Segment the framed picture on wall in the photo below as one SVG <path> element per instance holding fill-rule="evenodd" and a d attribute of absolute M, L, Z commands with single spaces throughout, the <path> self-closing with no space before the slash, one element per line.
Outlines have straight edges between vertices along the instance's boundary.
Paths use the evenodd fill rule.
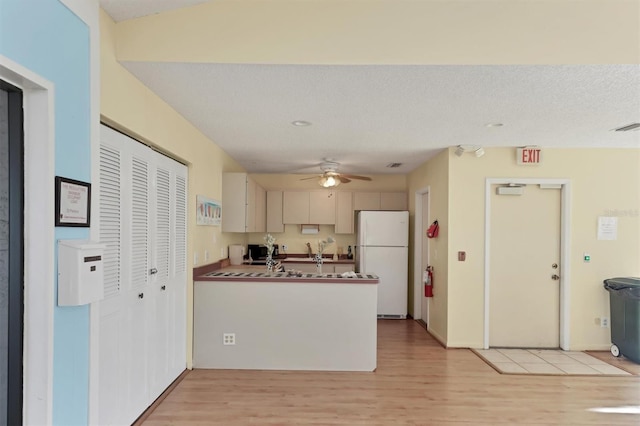
<path fill-rule="evenodd" d="M 67 178 L 55 176 L 55 226 L 70 227 L 90 227 L 91 188 L 91 184 Z"/>
<path fill-rule="evenodd" d="M 196 225 L 202 225 L 221 226 L 221 217 L 222 213 L 221 202 L 201 195 L 197 195 L 197 203 L 196 210 L 197 218 Z"/>

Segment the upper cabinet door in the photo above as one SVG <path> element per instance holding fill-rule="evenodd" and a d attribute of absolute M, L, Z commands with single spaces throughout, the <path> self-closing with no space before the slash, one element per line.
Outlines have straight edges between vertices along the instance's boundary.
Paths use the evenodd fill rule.
<path fill-rule="evenodd" d="M 267 217 L 266 232 L 280 233 L 284 232 L 283 213 L 283 191 L 267 191 L 266 196 L 266 208 L 267 210 L 266 215 Z"/>
<path fill-rule="evenodd" d="M 349 191 L 336 191 L 336 211 L 335 234 L 352 234 L 354 231 L 354 218 L 353 197 L 353 193 Z"/>
<path fill-rule="evenodd" d="M 246 195 L 245 204 L 246 202 L 245 213 L 246 217 L 245 232 L 257 232 L 256 207 L 256 198 L 257 184 L 251 178 L 247 178 L 246 185 Z M 224 207 L 224 201 L 223 204 Z"/>
<path fill-rule="evenodd" d="M 309 224 L 335 224 L 336 218 L 336 195 L 335 191 L 326 190 L 324 191 L 314 191 L 309 194 Z"/>
<path fill-rule="evenodd" d="M 284 191 L 283 196 L 283 224 L 306 224 L 311 223 L 309 220 L 309 192 L 305 191 Z"/>
<path fill-rule="evenodd" d="M 354 210 L 380 210 L 380 192 L 354 192 Z"/>
<path fill-rule="evenodd" d="M 247 177 L 246 173 L 224 173 L 222 181 L 222 232 L 246 232 L 247 218 Z"/>
<path fill-rule="evenodd" d="M 266 190 L 259 185 L 256 184 L 255 197 L 255 232 L 266 232 Z"/>
<path fill-rule="evenodd" d="M 384 193 L 384 192 L 380 194 L 380 210 L 408 210 L 407 196 L 407 192 L 394 192 Z"/>

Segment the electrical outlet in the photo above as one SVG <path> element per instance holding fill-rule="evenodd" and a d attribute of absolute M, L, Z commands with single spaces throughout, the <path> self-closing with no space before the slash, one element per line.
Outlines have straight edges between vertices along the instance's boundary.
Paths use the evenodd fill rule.
<path fill-rule="evenodd" d="M 288 249 L 287 245 L 286 244 L 282 244 L 282 250 L 286 252 Z"/>
<path fill-rule="evenodd" d="M 235 337 L 235 333 L 223 333 L 223 345 L 235 345 L 236 343 Z"/>
<path fill-rule="evenodd" d="M 609 326 L 609 318 L 603 317 L 602 317 L 600 321 L 600 323 L 601 327 L 606 328 Z"/>

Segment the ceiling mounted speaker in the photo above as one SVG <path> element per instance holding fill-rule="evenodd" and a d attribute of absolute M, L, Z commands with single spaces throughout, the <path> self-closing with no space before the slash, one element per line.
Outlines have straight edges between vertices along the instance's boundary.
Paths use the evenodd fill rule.
<path fill-rule="evenodd" d="M 476 157 L 481 157 L 485 154 L 485 150 L 481 146 L 475 145 L 457 145 L 455 152 L 454 150 L 455 155 L 459 157 L 463 156 L 463 154 L 469 152 L 469 153 L 473 152 Z"/>

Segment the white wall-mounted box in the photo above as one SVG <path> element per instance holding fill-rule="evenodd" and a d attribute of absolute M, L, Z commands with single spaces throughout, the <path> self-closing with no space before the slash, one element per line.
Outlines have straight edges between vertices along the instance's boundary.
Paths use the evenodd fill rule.
<path fill-rule="evenodd" d="M 106 245 L 86 240 L 58 240 L 58 306 L 72 306 L 88 304 L 100 300 L 104 297 L 104 279 L 103 275 L 104 267 L 104 249 Z"/>

